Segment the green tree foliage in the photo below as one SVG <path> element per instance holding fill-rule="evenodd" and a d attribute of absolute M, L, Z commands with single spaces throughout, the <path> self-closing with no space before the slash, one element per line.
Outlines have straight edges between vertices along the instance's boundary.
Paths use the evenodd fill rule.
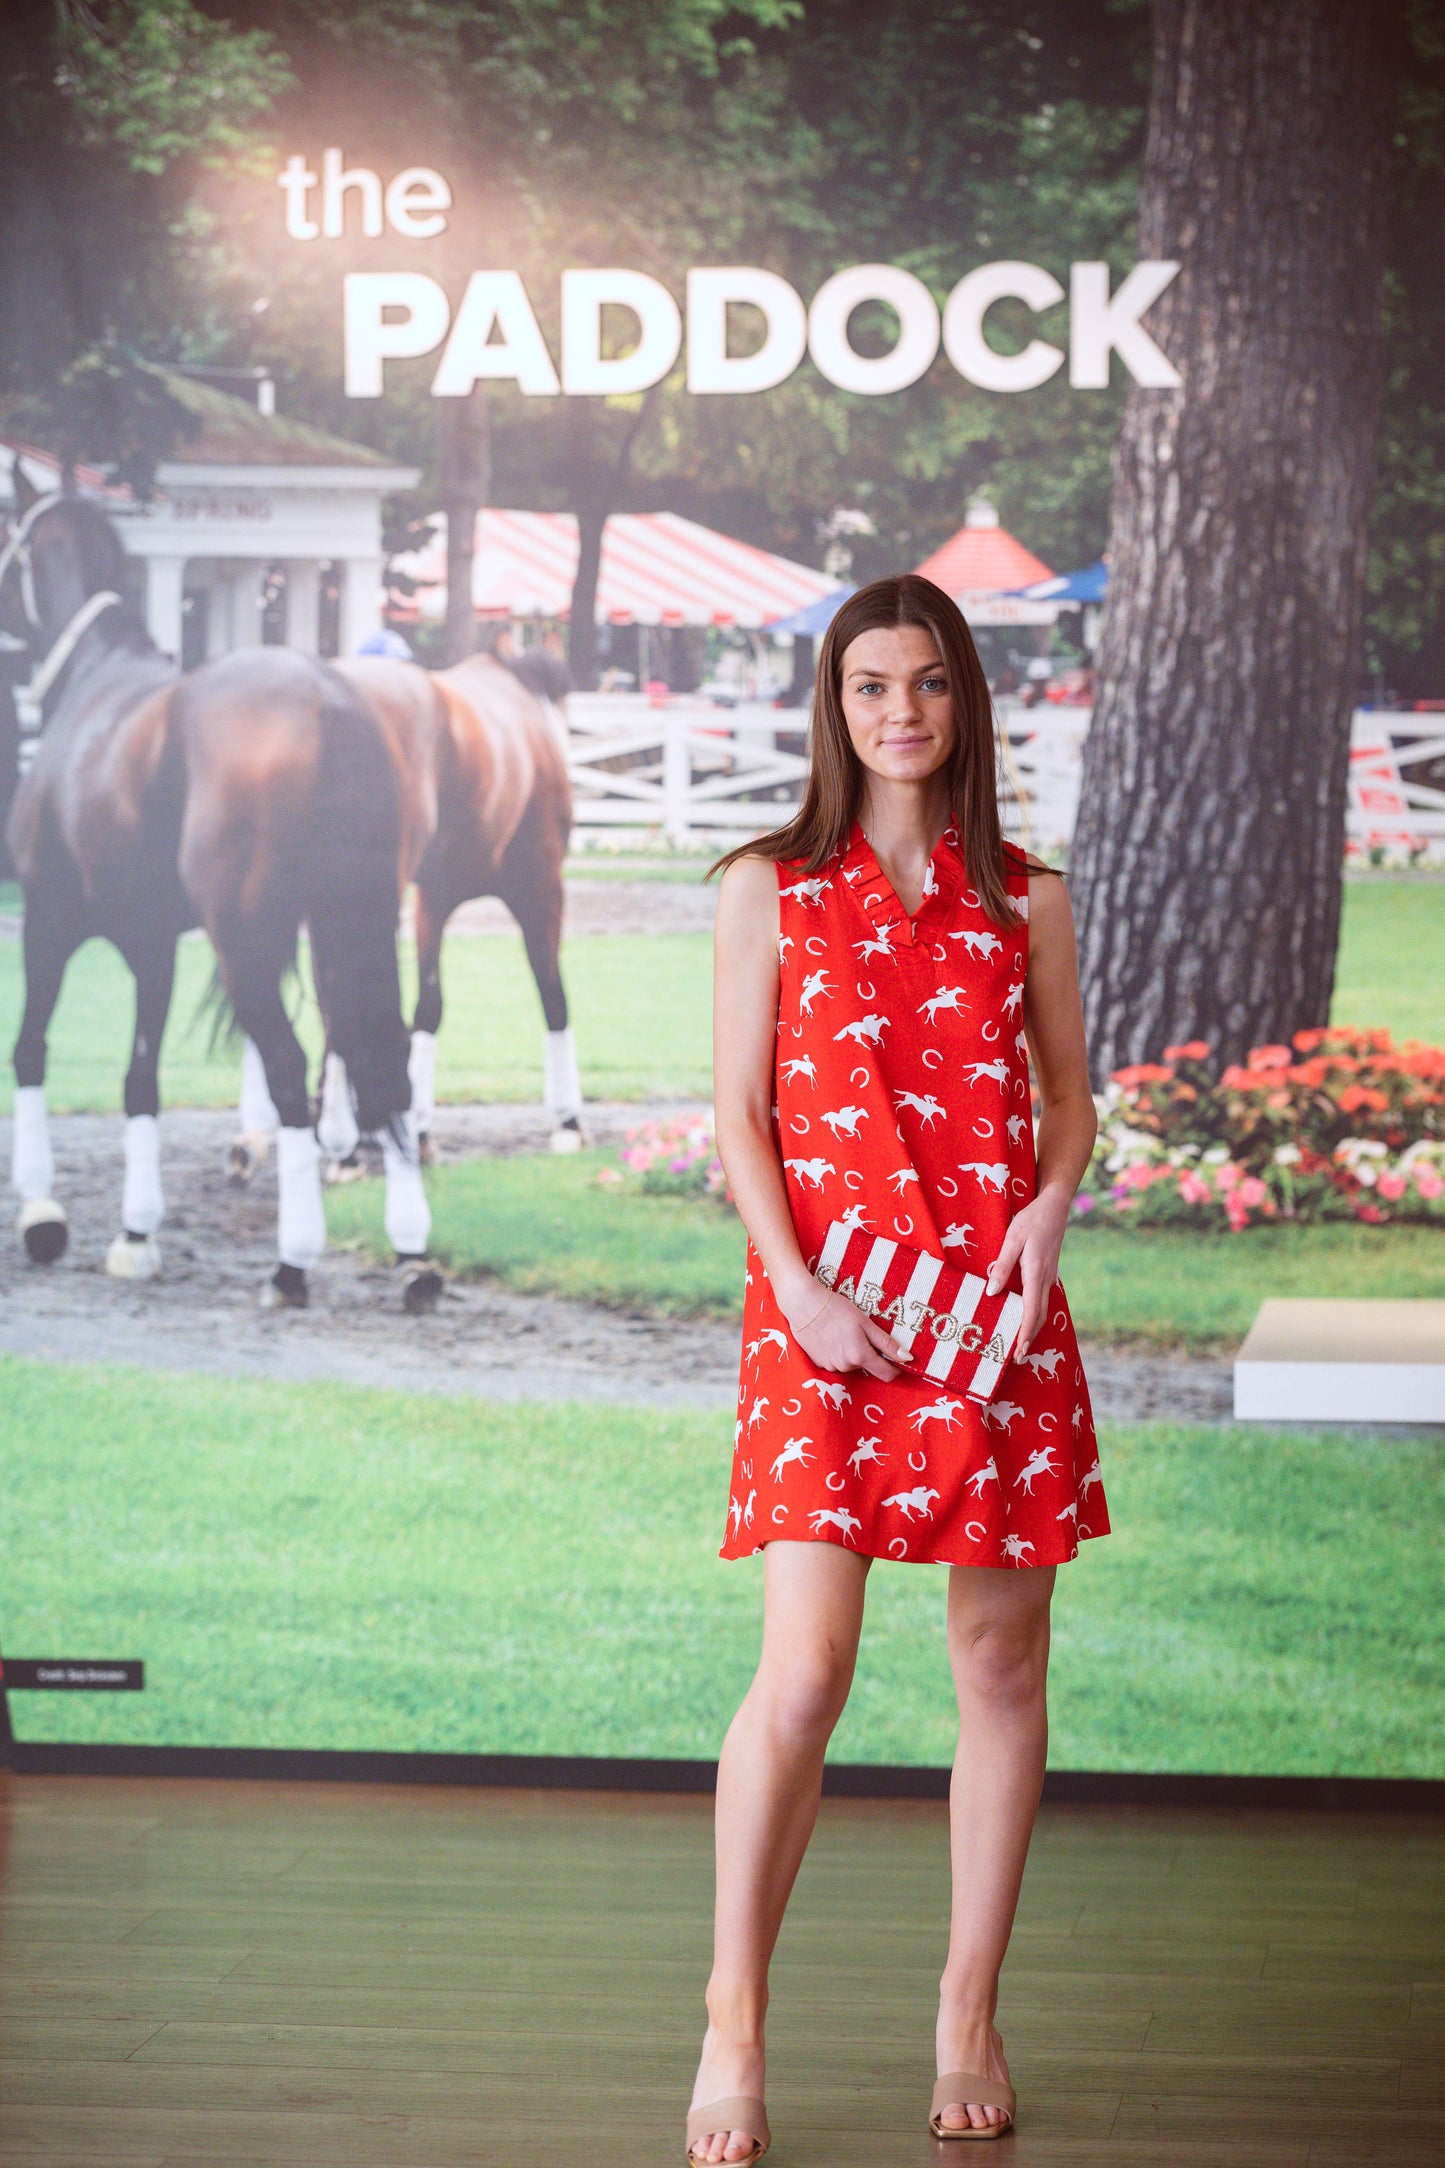
<path fill-rule="evenodd" d="M 98 460 L 144 488 L 156 461 L 183 431 L 183 416 L 142 362 L 175 351 L 198 296 L 196 245 L 201 236 L 188 198 L 197 172 L 256 152 L 254 130 L 292 78 L 274 37 L 262 30 L 238 32 L 187 0 L 115 0 L 107 7 L 76 0 L 7 0 L 0 54 L 0 249 L 0 412 L 12 424 L 53 439 L 66 457 Z"/>
<path fill-rule="evenodd" d="M 1078 256 L 1129 264 L 1148 49 L 1147 7 L 1130 0 L 579 0 L 8 0 L 0 70 L 0 150 L 9 183 L 0 206 L 0 400 L 39 395 L 51 435 L 140 475 L 170 426 L 132 366 L 137 358 L 271 367 L 287 408 L 426 468 L 412 513 L 436 502 L 438 428 L 429 361 L 389 366 L 383 402 L 346 402 L 340 387 L 339 289 L 343 271 L 405 261 L 460 293 L 471 268 L 510 264 L 522 272 L 549 337 L 556 334 L 557 276 L 565 264 L 631 264 L 681 290 L 691 263 L 766 263 L 809 296 L 834 269 L 867 259 L 907 265 L 939 296 L 979 261 L 1019 255 L 1061 276 Z M 1076 393 L 1061 379 L 1020 397 L 970 388 L 942 358 L 918 386 L 879 401 L 836 391 L 807 362 L 784 387 L 745 399 L 689 399 L 679 372 L 643 400 L 539 401 L 491 388 L 493 500 L 584 511 L 669 506 L 816 563 L 837 510 L 862 511 L 874 530 L 852 538 L 854 577 L 918 561 L 960 523 L 969 496 L 982 487 L 1029 546 L 1060 568 L 1088 561 L 1104 546 L 1111 455 L 1123 387 Z M 1392 374 L 1370 574 L 1375 670 L 1409 692 L 1445 686 L 1445 280 L 1435 242 L 1442 205 L 1445 0 L 1410 0 L 1411 47 L 1399 123 L 1400 209 L 1390 290 Z M 444 235 L 403 249 L 357 236 L 312 246 L 285 239 L 274 177 L 284 152 L 336 146 L 385 174 L 420 161 L 445 171 L 457 198 Z M 1059 341 L 1064 310 L 1036 319 L 1005 303 L 991 311 L 988 336 L 1006 351 L 1036 334 Z M 859 344 L 887 345 L 892 321 L 882 309 L 854 319 Z"/>
<path fill-rule="evenodd" d="M 1381 419 L 1377 482 L 1368 571 L 1367 670 L 1372 692 L 1408 699 L 1445 696 L 1445 263 L 1438 240 L 1445 223 L 1445 7 L 1440 0 L 1412 0 L 1405 10 L 1409 57 L 1401 91 L 1392 264 L 1386 294 L 1386 335 L 1390 364 Z"/>

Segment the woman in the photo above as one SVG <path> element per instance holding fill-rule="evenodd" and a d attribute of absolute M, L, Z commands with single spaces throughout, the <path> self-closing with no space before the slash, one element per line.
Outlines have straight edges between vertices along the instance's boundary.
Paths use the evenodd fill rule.
<path fill-rule="evenodd" d="M 1016 2105 L 993 2012 L 1045 1764 L 1049 1606 L 1055 1567 L 1108 1528 L 1086 1386 L 1056 1266 L 1069 1209 L 1095 1139 L 1071 917 L 1062 880 L 1001 841 L 989 691 L 962 614 L 931 582 L 911 576 L 874 582 L 842 605 L 822 647 L 812 720 L 810 777 L 795 821 L 725 859 L 716 930 L 716 1107 L 718 1144 L 749 1238 L 737 1440 L 724 1557 L 764 1552 L 765 1622 L 759 1671 L 727 1734 L 718 1771 L 715 1961 L 707 1992 L 708 2026 L 686 2135 L 692 2162 L 742 2165 L 766 2151 L 763 2029 L 770 1955 L 816 1816 L 826 1744 L 849 1693 L 872 1557 L 949 1564 L 947 1635 L 961 1718 L 951 1804 L 954 1899 L 938 2021 L 934 2135 L 983 2141 L 1009 2128 Z M 898 1369 L 900 1349 L 883 1325 L 811 1275 L 829 1223 L 849 1213 L 869 1230 L 986 1273 L 991 1294 L 1020 1276 L 1024 1307 L 1015 1354 L 987 1408 Z M 1038 1090 L 1037 1158 L 1027 1082 L 1030 1055 Z"/>

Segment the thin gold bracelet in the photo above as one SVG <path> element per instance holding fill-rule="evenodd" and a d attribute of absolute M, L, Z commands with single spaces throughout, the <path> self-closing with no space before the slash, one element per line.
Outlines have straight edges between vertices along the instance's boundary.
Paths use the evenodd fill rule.
<path fill-rule="evenodd" d="M 812 1323 L 816 1322 L 833 1297 L 836 1290 L 829 1289 L 825 1295 L 825 1300 L 813 1317 L 808 1320 L 802 1328 L 793 1328 L 795 1339 L 802 1330 L 810 1329 Z"/>

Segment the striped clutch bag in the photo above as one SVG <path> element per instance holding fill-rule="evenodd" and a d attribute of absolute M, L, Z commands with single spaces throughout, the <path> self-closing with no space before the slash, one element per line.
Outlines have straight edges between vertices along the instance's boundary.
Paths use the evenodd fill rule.
<path fill-rule="evenodd" d="M 916 1376 L 941 1385 L 952 1382 L 971 1399 L 985 1404 L 993 1397 L 1016 1340 L 1023 1309 L 1022 1295 L 1006 1289 L 990 1297 L 983 1277 L 959 1269 L 934 1256 L 837 1219 L 830 1224 L 814 1273 L 821 1284 L 842 1294 L 886 1328 L 902 1351 L 902 1366 Z"/>

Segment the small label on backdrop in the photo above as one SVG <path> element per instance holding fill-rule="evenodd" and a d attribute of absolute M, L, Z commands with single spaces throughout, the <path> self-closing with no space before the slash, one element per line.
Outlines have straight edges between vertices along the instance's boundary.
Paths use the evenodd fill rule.
<path fill-rule="evenodd" d="M 144 1663 L 139 1660 L 100 1660 L 66 1659 L 28 1660 L 7 1657 L 3 1663 L 3 1685 L 8 1691 L 39 1690 L 140 1691 L 144 1689 Z"/>

